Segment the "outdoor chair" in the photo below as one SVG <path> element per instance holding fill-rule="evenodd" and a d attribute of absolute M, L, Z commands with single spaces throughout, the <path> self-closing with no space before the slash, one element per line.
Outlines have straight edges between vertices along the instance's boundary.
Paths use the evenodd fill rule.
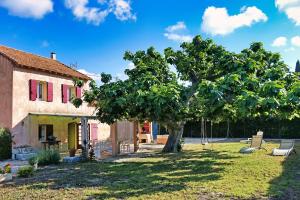
<path fill-rule="evenodd" d="M 292 152 L 296 153 L 296 150 L 294 148 L 295 141 L 293 140 L 288 140 L 284 139 L 286 140 L 281 140 L 281 142 L 279 148 L 274 148 L 272 154 L 272 155 L 277 156 L 289 156 Z"/>
<path fill-rule="evenodd" d="M 263 147 L 262 146 L 263 142 L 262 135 L 253 135 L 251 141 L 250 147 L 242 147 L 244 148 L 240 149 L 240 153 L 251 153 L 258 149 L 262 149 L 267 150 Z"/>
<path fill-rule="evenodd" d="M 247 143 L 245 144 L 251 143 L 252 138 L 247 138 L 247 140 L 242 140 L 239 142 L 243 143 Z M 258 136 L 262 136 L 263 138 L 263 132 L 262 131 L 258 131 L 257 134 Z M 263 139 L 262 141 L 263 145 L 265 142 Z"/>

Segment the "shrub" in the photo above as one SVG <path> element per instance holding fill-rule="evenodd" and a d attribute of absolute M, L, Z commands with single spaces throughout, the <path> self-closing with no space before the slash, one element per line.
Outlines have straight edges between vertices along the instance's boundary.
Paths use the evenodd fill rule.
<path fill-rule="evenodd" d="M 37 156 L 33 156 L 35 157 L 31 157 L 28 161 L 31 166 L 34 166 L 37 162 Z"/>
<path fill-rule="evenodd" d="M 43 166 L 53 164 L 57 164 L 59 163 L 61 158 L 59 152 L 56 150 L 52 150 L 52 149 L 50 150 L 44 150 L 39 152 L 36 158 L 36 160 L 38 164 L 38 165 Z"/>
<path fill-rule="evenodd" d="M 33 176 L 34 172 L 34 168 L 31 166 L 23 166 L 25 167 L 21 167 L 18 171 L 17 173 L 18 177 L 28 178 L 27 177 Z"/>
<path fill-rule="evenodd" d="M 3 169 L 4 171 L 4 173 L 11 173 L 11 165 L 10 164 L 6 164 Z"/>
<path fill-rule="evenodd" d="M 11 158 L 12 148 L 12 137 L 8 129 L 0 128 L 0 160 L 9 159 Z"/>

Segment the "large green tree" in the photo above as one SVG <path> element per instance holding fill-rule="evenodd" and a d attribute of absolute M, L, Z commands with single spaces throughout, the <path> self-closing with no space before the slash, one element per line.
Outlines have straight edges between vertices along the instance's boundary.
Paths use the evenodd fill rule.
<path fill-rule="evenodd" d="M 178 51 L 171 48 L 166 48 L 163 55 L 151 47 L 146 51 L 126 52 L 124 59 L 133 63 L 135 67 L 124 72 L 129 79 L 112 81 L 111 75 L 102 74 L 102 85 L 98 86 L 92 81 L 90 85 L 92 90 L 85 92 L 83 100 L 96 106 L 98 120 L 110 124 L 120 120 L 156 121 L 168 129 L 169 137 L 163 151 L 168 152 L 173 152 L 177 151 L 186 121 L 199 121 L 203 118 L 215 121 L 235 120 L 239 118 L 247 118 L 264 116 L 281 117 L 296 117 L 299 113 L 299 83 L 293 74 L 289 73 L 287 66 L 281 60 L 279 54 L 268 52 L 263 48 L 261 43 L 254 43 L 239 54 L 227 51 L 224 47 L 217 45 L 210 39 L 203 39 L 198 35 L 189 43 L 183 43 Z M 82 101 L 78 98 L 75 103 L 78 107 Z"/>

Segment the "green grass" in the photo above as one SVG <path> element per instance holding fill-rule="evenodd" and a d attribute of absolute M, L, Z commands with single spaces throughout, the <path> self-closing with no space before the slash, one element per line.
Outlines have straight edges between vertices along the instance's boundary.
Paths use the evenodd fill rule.
<path fill-rule="evenodd" d="M 183 153 L 173 155 L 156 153 L 150 157 L 128 159 L 124 162 L 105 162 L 99 163 L 93 162 L 74 165 L 58 165 L 39 170 L 34 177 L 26 179 L 15 179 L 15 184 L 0 186 L 0 198 L 9 199 L 130 199 L 219 199 L 235 198 L 240 199 L 266 199 L 270 197 L 275 198 L 289 199 L 300 197 L 300 155 L 293 155 L 286 159 L 282 157 L 274 157 L 270 155 L 272 149 L 279 144 L 266 144 L 268 152 L 261 150 L 249 155 L 238 154 L 239 149 L 246 145 L 237 143 L 213 144 L 213 150 L 203 150 L 201 145 L 185 145 Z M 298 152 L 300 152 L 300 146 L 298 146 Z"/>

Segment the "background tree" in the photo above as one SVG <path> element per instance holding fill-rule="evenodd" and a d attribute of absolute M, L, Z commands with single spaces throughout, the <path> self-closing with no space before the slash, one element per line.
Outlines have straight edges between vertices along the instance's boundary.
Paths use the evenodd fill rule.
<path fill-rule="evenodd" d="M 289 73 L 287 66 L 280 60 L 280 55 L 269 52 L 264 49 L 261 43 L 254 43 L 247 49 L 238 54 L 227 51 L 224 47 L 217 45 L 210 39 L 203 40 L 200 36 L 196 36 L 191 43 L 183 43 L 178 51 L 168 47 L 162 55 L 152 47 L 146 51 L 126 52 L 124 58 L 134 64 L 135 68 L 124 70 L 129 79 L 112 81 L 111 75 L 102 74 L 102 85 L 98 86 L 92 81 L 90 85 L 91 90 L 85 92 L 83 100 L 96 106 L 98 119 L 102 122 L 111 124 L 119 120 L 144 121 L 156 121 L 168 129 L 169 137 L 163 151 L 168 152 L 176 152 L 183 133 L 184 124 L 188 121 L 199 121 L 204 118 L 214 121 L 227 121 L 239 118 L 247 118 L 264 116 L 269 117 L 287 116 L 291 114 L 295 118 L 299 113 L 299 94 L 298 83 L 293 74 Z M 82 101 L 76 101 L 76 106 L 80 105 Z M 172 66 L 176 70 L 171 70 Z"/>
<path fill-rule="evenodd" d="M 297 59 L 295 70 L 295 72 L 300 72 L 300 61 L 298 60 Z"/>

